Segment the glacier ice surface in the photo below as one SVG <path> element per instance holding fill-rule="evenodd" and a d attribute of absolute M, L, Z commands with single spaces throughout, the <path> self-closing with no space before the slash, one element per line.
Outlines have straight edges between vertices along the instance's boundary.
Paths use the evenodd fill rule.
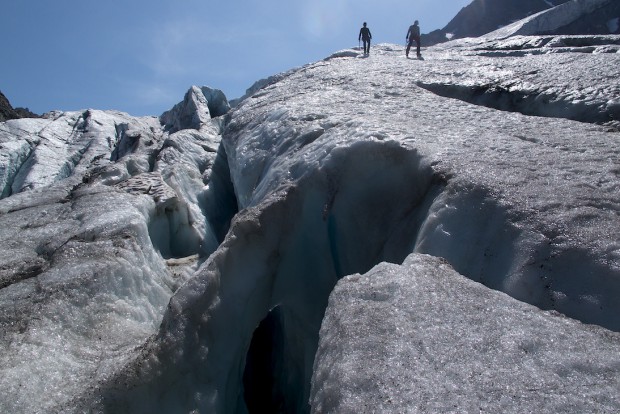
<path fill-rule="evenodd" d="M 446 77 L 459 85 L 479 81 L 490 69 L 507 78 L 526 72 L 530 63 L 537 88 L 547 90 L 561 84 L 565 95 L 581 93 L 588 81 L 574 84 L 555 76 L 557 54 L 540 54 L 527 57 L 475 57 L 473 51 L 457 58 L 441 47 L 427 52 L 428 60 L 417 64 L 404 58 L 398 45 L 378 45 L 372 58 L 336 57 L 299 68 L 240 102 L 229 116 L 222 140 L 239 209 L 222 245 L 172 298 L 159 333 L 135 364 L 104 387 L 98 403 L 107 410 L 137 410 L 150 395 L 147 410 L 159 407 L 182 411 L 244 412 L 263 403 L 293 411 L 311 411 L 329 394 L 319 394 L 309 405 L 311 377 L 324 368 L 313 360 L 319 341 L 319 329 L 331 289 L 346 275 L 367 272 L 380 262 L 394 263 L 394 272 L 411 251 L 440 257 L 468 279 L 512 295 L 504 301 L 507 306 L 523 307 L 516 299 L 617 331 L 618 263 L 617 222 L 618 152 L 609 148 L 618 138 L 614 128 L 598 124 L 594 115 L 601 107 L 591 106 L 591 123 L 503 111 L 441 96 L 417 86 L 419 77 Z M 591 78 L 612 71 L 618 55 L 589 55 L 601 68 L 601 72 L 580 73 Z M 595 328 L 591 339 L 617 351 L 618 340 L 604 328 Z M 612 82 L 597 84 L 596 103 L 619 96 Z M 579 377 L 579 365 L 557 355 L 564 364 L 563 375 Z M 614 387 L 602 389 L 603 400 L 598 407 L 614 407 Z M 558 404 L 579 385 L 579 378 L 549 403 Z M 473 392 L 457 402 L 466 407 L 482 398 Z M 538 337 L 536 325 L 523 326 L 523 337 Z M 581 322 L 549 324 L 578 332 Z M 578 66 L 581 60 L 564 51 L 563 61 Z M 538 396 L 524 401 L 525 406 L 535 406 L 543 388 L 533 390 Z M 263 358 L 270 360 L 270 373 L 254 361 Z M 541 384 L 551 378 L 540 365 Z M 270 388 L 273 400 L 256 397 Z M 373 394 L 362 394 L 356 401 L 359 406 Z M 473 354 L 463 364 L 478 364 Z M 548 315 L 527 305 L 531 312 Z M 507 393 L 502 404 L 511 404 Z M 283 349 L 276 356 L 270 349 Z M 350 336 L 352 348 L 358 340 Z"/>
<path fill-rule="evenodd" d="M 545 406 L 558 411 L 617 410 L 620 267 L 619 179 L 617 53 L 597 53 L 617 49 L 618 37 L 516 36 L 460 40 L 425 51 L 426 61 L 406 60 L 402 45 L 377 45 L 371 57 L 363 60 L 351 49 L 261 82 L 229 112 L 226 99 L 212 88 L 191 87 L 183 101 L 160 117 L 137 118 L 115 111 L 52 112 L 42 119 L 0 123 L 0 260 L 0 388 L 1 412 L 247 412 L 264 405 L 302 412 L 347 408 L 362 412 L 365 404 L 397 412 L 411 409 L 519 411 Z"/>

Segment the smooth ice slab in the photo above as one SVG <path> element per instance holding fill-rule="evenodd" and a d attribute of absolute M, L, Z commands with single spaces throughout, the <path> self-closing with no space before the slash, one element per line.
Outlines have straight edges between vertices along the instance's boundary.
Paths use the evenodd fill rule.
<path fill-rule="evenodd" d="M 552 413 L 618 412 L 620 408 L 620 335 L 592 325 L 586 325 L 517 301 L 504 294 L 491 290 L 460 275 L 442 260 L 424 255 L 411 254 L 402 266 L 382 263 L 364 275 L 351 275 L 341 280 L 332 293 L 321 330 L 312 383 L 311 411 L 318 413 L 331 412 L 345 413 L 362 412 L 399 413 L 410 412 L 470 412 L 503 413 L 543 412 Z"/>

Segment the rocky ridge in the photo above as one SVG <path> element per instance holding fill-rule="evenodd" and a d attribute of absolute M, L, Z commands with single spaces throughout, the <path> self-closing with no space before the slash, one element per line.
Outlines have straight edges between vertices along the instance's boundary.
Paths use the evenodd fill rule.
<path fill-rule="evenodd" d="M 29 118 L 34 118 L 39 116 L 34 114 L 27 108 L 13 108 L 10 103 L 8 99 L 0 91 L 0 122 L 5 121 L 10 119 Z"/>
<path fill-rule="evenodd" d="M 552 28 L 548 27 L 528 34 L 535 35 L 549 34 L 584 35 L 599 34 L 603 35 L 612 34 L 620 34 L 620 28 L 617 23 L 620 18 L 620 5 L 612 0 L 581 1 L 569 0 L 548 0 L 506 1 L 475 0 L 469 5 L 465 7 L 442 29 L 433 31 L 422 36 L 422 45 L 432 45 L 455 39 L 481 36 L 521 20 L 566 3 L 574 3 L 563 7 L 569 9 L 574 9 L 575 4 L 582 3 L 592 9 L 584 13 L 580 12 L 579 20 L 569 19 Z"/>

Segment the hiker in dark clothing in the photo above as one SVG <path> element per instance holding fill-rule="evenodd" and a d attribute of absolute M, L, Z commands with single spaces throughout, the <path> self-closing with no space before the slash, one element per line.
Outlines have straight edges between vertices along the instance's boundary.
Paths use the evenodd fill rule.
<path fill-rule="evenodd" d="M 363 22 L 363 26 L 360 30 L 358 38 L 358 42 L 360 39 L 363 41 L 364 49 L 364 55 L 369 55 L 370 46 L 370 42 L 372 38 L 371 32 L 370 31 L 367 26 L 367 22 Z"/>
<path fill-rule="evenodd" d="M 420 48 L 421 44 L 419 23 L 416 19 L 413 25 L 410 26 L 406 36 L 406 41 L 408 41 L 406 51 L 406 55 L 408 58 L 410 49 L 414 41 L 416 42 L 417 46 L 417 58 L 421 58 Z"/>

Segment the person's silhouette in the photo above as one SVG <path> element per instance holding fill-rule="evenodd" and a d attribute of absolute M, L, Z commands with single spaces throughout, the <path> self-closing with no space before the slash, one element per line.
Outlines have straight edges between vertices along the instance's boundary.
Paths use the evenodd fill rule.
<path fill-rule="evenodd" d="M 368 27 L 366 21 L 365 23 L 364 21 L 363 26 L 360 30 L 358 38 L 358 42 L 360 39 L 363 41 L 364 49 L 364 55 L 369 55 L 370 48 L 370 44 L 372 37 L 371 33 Z"/>
<path fill-rule="evenodd" d="M 406 55 L 408 58 L 410 49 L 414 41 L 416 42 L 417 46 L 417 58 L 421 58 L 420 48 L 421 44 L 419 22 L 416 20 L 413 25 L 410 26 L 406 36 L 406 40 L 408 40 L 406 51 Z"/>

